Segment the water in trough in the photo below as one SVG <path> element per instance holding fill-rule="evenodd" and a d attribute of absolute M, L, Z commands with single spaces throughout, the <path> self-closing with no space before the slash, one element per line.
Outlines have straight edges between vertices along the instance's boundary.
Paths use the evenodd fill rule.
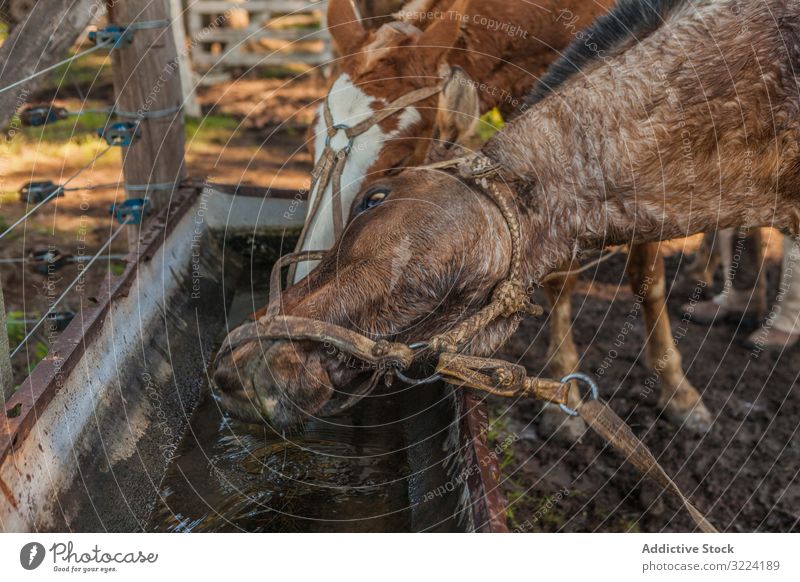
<path fill-rule="evenodd" d="M 455 400 L 446 388 L 425 386 L 392 394 L 367 397 L 349 411 L 330 418 L 310 420 L 301 432 L 282 435 L 266 426 L 245 424 L 225 417 L 207 387 L 203 400 L 192 416 L 191 423 L 159 487 L 159 498 L 145 526 L 148 531 L 184 532 L 188 531 L 313 532 L 350 531 L 461 531 L 471 529 L 465 485 L 457 477 L 463 469 L 453 423 Z M 231 327 L 266 302 L 267 288 L 253 288 L 251 274 L 268 270 L 245 268 L 228 312 Z"/>

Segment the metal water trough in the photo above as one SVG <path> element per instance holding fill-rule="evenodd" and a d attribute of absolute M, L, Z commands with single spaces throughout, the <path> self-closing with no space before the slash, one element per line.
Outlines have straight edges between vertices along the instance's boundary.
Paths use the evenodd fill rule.
<path fill-rule="evenodd" d="M 207 367 L 227 328 L 239 322 L 227 320 L 235 281 L 248 273 L 248 253 L 278 256 L 283 235 L 299 229 L 306 205 L 296 191 L 213 185 L 203 187 L 182 189 L 142 233 L 138 249 L 129 255 L 125 272 L 107 283 L 94 299 L 94 306 L 79 313 L 51 347 L 50 354 L 34 370 L 0 412 L 0 530 L 8 532 L 41 531 L 142 531 L 159 500 L 160 484 L 200 401 L 208 396 Z M 414 476 L 407 479 L 411 529 L 453 529 L 467 531 L 505 531 L 505 502 L 498 486 L 499 469 L 485 442 L 487 420 L 485 407 L 468 394 L 442 386 L 426 387 L 428 399 L 444 399 L 449 405 L 429 408 L 437 413 L 413 414 L 399 427 L 419 443 L 408 447 L 403 470 Z M 431 440 L 422 437 L 432 423 L 443 426 L 442 438 Z M 446 498 L 431 505 L 427 498 Z"/>

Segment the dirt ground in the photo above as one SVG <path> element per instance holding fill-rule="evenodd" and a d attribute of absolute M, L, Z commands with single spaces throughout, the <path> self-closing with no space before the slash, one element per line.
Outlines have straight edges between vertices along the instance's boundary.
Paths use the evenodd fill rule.
<path fill-rule="evenodd" d="M 624 255 L 613 257 L 593 275 L 585 275 L 573 299 L 574 333 L 581 358 L 580 369 L 597 377 L 597 369 L 604 368 L 600 384 L 601 395 L 647 445 L 681 487 L 719 530 L 737 532 L 800 532 L 800 442 L 797 419 L 800 412 L 800 394 L 796 389 L 800 352 L 795 349 L 779 355 L 763 353 L 756 357 L 740 343 L 748 333 L 732 325 L 708 327 L 683 322 L 680 307 L 688 295 L 675 290 L 669 296 L 673 336 L 682 355 L 686 373 L 716 418 L 712 431 L 701 438 L 686 434 L 660 415 L 655 406 L 658 390 L 645 389 L 653 375 L 644 365 L 643 342 L 644 328 L 624 276 Z M 676 499 L 641 481 L 640 475 L 596 435 L 588 432 L 579 444 L 570 446 L 542 438 L 535 429 L 539 406 L 528 401 L 513 405 L 493 400 L 494 433 L 499 440 L 516 433 L 520 438 L 503 458 L 503 486 L 510 503 L 509 526 L 522 531 L 634 531 L 649 532 L 693 530 L 693 525 Z M 548 329 L 542 320 L 528 319 L 504 350 L 505 357 L 519 358 L 532 374 L 545 373 Z M 676 254 L 667 259 L 668 283 L 673 284 L 683 256 Z M 622 326 L 632 314 L 636 324 L 621 343 L 617 343 Z M 769 272 L 770 289 L 776 289 L 779 267 L 774 260 Z"/>

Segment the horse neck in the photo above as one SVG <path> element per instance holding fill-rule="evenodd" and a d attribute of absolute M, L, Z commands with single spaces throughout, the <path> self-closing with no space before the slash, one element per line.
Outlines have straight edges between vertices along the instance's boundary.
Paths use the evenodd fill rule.
<path fill-rule="evenodd" d="M 781 55 L 781 40 L 768 16 L 747 7 L 749 27 L 740 38 L 725 31 L 734 28 L 739 16 L 724 2 L 688 12 L 649 38 L 614 58 L 613 67 L 603 63 L 574 79 L 510 123 L 485 146 L 485 153 L 528 184 L 520 198 L 528 241 L 528 268 L 535 279 L 553 270 L 580 249 L 594 249 L 615 244 L 667 240 L 717 228 L 771 224 L 785 228 L 791 218 L 770 196 L 776 174 L 794 175 L 760 152 L 797 138 L 794 126 L 774 129 L 772 118 L 790 116 L 797 107 L 797 98 L 782 87 L 792 87 L 792 68 L 780 58 L 765 59 L 764 71 L 746 61 L 750 57 L 736 48 L 737 42 Z M 743 111 L 761 111 L 763 102 L 772 106 L 764 115 L 752 115 L 743 119 L 725 113 L 726 104 L 739 102 Z M 727 55 L 724 62 L 706 49 L 708 37 L 722 40 L 718 53 Z M 688 68 L 684 63 L 686 54 L 706 55 Z M 712 99 L 696 99 L 711 87 L 717 92 Z M 770 5 L 780 7 L 781 0 L 770 0 Z M 739 71 L 732 80 L 727 70 Z"/>
<path fill-rule="evenodd" d="M 572 121 L 564 118 L 555 110 L 557 104 L 552 100 L 547 100 L 537 107 L 536 112 L 528 112 L 525 123 L 511 123 L 484 148 L 484 153 L 501 164 L 515 182 L 522 226 L 524 268 L 530 278 L 536 281 L 561 266 L 581 249 L 604 246 L 603 237 L 609 226 L 604 199 L 597 195 L 605 190 L 603 165 L 599 157 L 586 157 L 574 141 Z"/>

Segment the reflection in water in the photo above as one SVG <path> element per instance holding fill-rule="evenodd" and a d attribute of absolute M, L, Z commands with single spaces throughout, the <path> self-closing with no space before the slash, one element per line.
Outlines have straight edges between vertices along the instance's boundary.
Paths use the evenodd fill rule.
<path fill-rule="evenodd" d="M 348 414 L 309 422 L 301 435 L 289 435 L 284 439 L 269 428 L 224 420 L 214 399 L 208 398 L 195 414 L 192 427 L 162 483 L 162 501 L 150 520 L 150 531 L 239 531 L 264 532 L 299 531 L 407 531 L 410 527 L 406 477 L 409 473 L 402 435 L 391 427 L 365 428 L 359 426 L 367 417 L 371 425 L 393 397 L 368 398 Z"/>

